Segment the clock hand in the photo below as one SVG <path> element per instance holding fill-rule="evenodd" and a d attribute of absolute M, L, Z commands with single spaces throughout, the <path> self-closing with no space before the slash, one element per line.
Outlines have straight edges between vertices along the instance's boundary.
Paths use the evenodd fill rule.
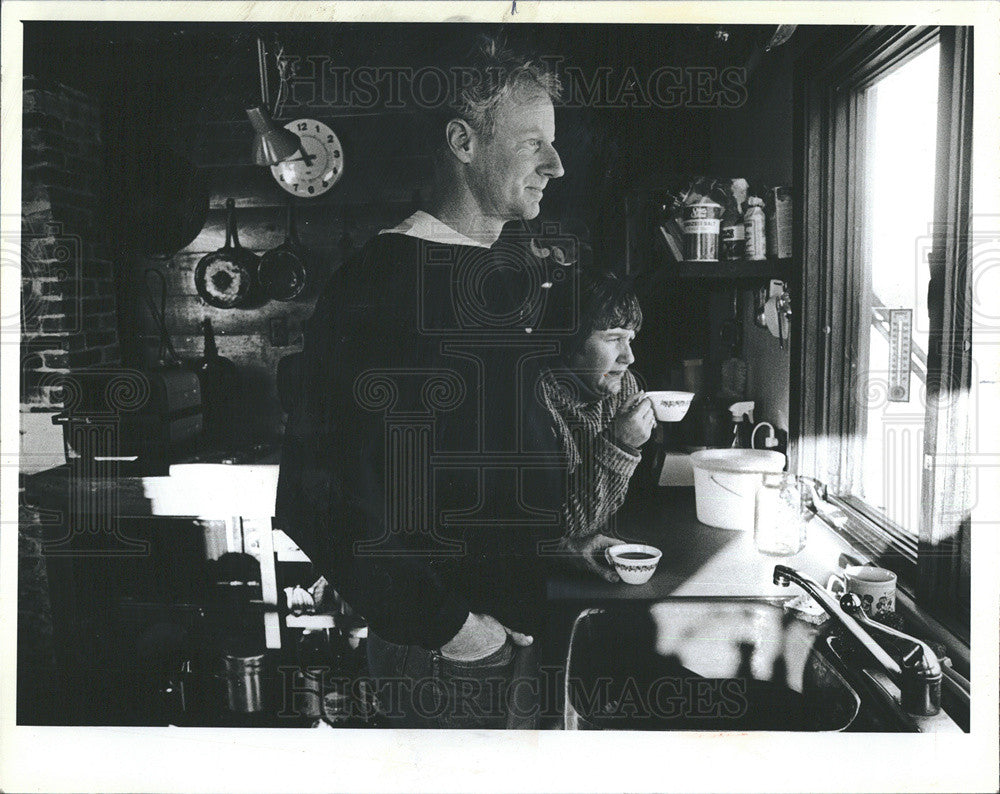
<path fill-rule="evenodd" d="M 302 159 L 305 163 L 307 167 L 311 166 L 314 159 L 316 159 L 316 155 L 311 155 L 307 153 L 305 149 L 300 140 L 299 146 L 299 150 L 302 155 Z"/>

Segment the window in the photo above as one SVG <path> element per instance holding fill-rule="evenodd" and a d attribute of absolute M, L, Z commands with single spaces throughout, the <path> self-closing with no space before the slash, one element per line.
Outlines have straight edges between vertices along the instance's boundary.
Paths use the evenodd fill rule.
<path fill-rule="evenodd" d="M 851 518 L 846 530 L 853 542 L 900 575 L 900 585 L 922 606 L 967 639 L 970 488 L 967 465 L 971 387 L 971 324 L 967 251 L 971 214 L 971 28 L 873 28 L 808 54 L 796 67 L 797 195 L 802 197 L 797 224 L 802 262 L 798 341 L 793 335 L 792 462 L 799 472 L 819 478 Z"/>
<path fill-rule="evenodd" d="M 868 170 L 865 193 L 868 211 L 863 223 L 867 242 L 863 268 L 870 275 L 862 310 L 869 317 L 858 386 L 866 392 L 861 476 L 852 489 L 866 505 L 916 539 L 918 534 L 925 417 L 926 370 L 929 322 L 926 301 L 929 284 L 930 230 L 933 224 L 939 48 L 937 42 L 876 82 L 866 91 L 870 120 Z"/>

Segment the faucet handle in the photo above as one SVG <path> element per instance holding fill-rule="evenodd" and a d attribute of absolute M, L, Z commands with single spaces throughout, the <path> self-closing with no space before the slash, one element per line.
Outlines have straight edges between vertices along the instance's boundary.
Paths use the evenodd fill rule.
<path fill-rule="evenodd" d="M 933 716 L 940 711 L 942 673 L 938 657 L 928 644 L 917 638 L 873 620 L 864 612 L 860 599 L 854 594 L 846 593 L 840 600 L 840 607 L 865 628 L 870 635 L 875 632 L 907 643 L 906 650 L 902 652 L 900 682 L 901 704 L 907 712 L 924 716 Z"/>

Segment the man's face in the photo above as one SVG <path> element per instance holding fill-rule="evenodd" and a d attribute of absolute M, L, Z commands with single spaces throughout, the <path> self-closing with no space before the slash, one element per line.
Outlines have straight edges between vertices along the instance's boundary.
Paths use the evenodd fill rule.
<path fill-rule="evenodd" d="M 535 218 L 539 213 L 543 191 L 549 179 L 557 178 L 564 173 L 560 158 L 553 145 L 555 134 L 554 110 L 551 100 L 543 93 L 520 94 L 516 93 L 497 107 L 495 133 L 491 136 L 477 135 L 474 154 L 470 162 L 470 187 L 483 215 L 504 221 Z"/>
<path fill-rule="evenodd" d="M 621 390 L 624 373 L 635 360 L 630 345 L 636 334 L 632 329 L 613 328 L 605 330 L 596 330 L 589 335 L 581 347 L 570 359 L 569 367 L 591 391 L 603 397 L 616 394 Z"/>

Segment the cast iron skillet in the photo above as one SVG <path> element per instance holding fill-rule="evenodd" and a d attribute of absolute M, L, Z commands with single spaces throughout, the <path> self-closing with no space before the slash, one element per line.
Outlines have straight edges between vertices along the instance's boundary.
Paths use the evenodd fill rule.
<path fill-rule="evenodd" d="M 226 203 L 228 214 L 225 246 L 201 258 L 195 270 L 194 277 L 197 292 L 208 305 L 223 309 L 243 307 L 249 303 L 253 294 L 259 259 L 254 253 L 242 247 L 239 243 L 234 198 L 229 198 Z"/>
<path fill-rule="evenodd" d="M 289 198 L 287 206 L 286 237 L 283 243 L 263 254 L 258 269 L 258 280 L 264 293 L 268 298 L 281 301 L 290 301 L 297 297 L 305 287 L 307 275 L 304 260 L 304 250 L 298 238 L 296 226 L 293 199 Z"/>

